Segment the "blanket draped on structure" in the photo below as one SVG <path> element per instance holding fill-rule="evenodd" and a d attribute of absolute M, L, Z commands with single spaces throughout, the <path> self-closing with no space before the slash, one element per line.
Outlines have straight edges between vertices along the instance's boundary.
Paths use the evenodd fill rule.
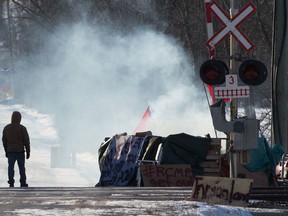
<path fill-rule="evenodd" d="M 137 137 L 133 135 L 124 136 L 122 135 L 115 135 L 109 140 L 109 144 L 103 154 L 99 164 L 101 173 L 100 180 L 98 184 L 100 186 L 136 186 L 136 181 L 134 177 L 135 177 L 137 169 L 137 161 L 139 157 L 141 157 L 143 146 L 147 145 L 149 140 L 149 136 L 143 137 Z"/>

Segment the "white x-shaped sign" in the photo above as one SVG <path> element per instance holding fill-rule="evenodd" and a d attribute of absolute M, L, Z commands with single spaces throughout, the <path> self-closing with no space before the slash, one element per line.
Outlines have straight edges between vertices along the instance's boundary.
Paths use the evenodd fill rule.
<path fill-rule="evenodd" d="M 241 23 L 255 12 L 256 10 L 255 6 L 251 3 L 247 4 L 238 14 L 231 19 L 216 2 L 212 2 L 210 6 L 210 9 L 220 21 L 224 24 L 224 28 L 223 28 L 213 35 L 206 43 L 206 44 L 210 49 L 214 49 L 217 44 L 218 44 L 227 37 L 230 32 L 243 47 L 245 50 L 249 51 L 254 48 L 254 44 L 238 29 Z"/>

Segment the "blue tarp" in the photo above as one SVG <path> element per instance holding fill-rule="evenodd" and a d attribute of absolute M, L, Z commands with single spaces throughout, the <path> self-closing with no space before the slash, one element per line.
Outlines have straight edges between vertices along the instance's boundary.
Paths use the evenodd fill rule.
<path fill-rule="evenodd" d="M 263 171 L 267 173 L 269 175 L 274 175 L 275 173 L 275 168 L 284 153 L 283 149 L 281 145 L 277 144 L 270 148 L 265 137 L 261 135 L 259 138 L 259 142 L 258 147 L 259 148 L 251 150 L 251 152 L 250 163 L 246 165 L 246 168 L 250 171 Z"/>

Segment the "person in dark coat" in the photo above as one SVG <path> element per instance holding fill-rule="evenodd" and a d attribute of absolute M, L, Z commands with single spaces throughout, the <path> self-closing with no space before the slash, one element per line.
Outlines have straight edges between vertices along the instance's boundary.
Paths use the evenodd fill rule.
<path fill-rule="evenodd" d="M 26 182 L 25 159 L 25 149 L 26 151 L 26 159 L 29 159 L 30 155 L 30 141 L 28 132 L 25 126 L 20 124 L 21 120 L 21 113 L 17 111 L 13 111 L 11 118 L 11 123 L 5 126 L 3 130 L 2 139 L 3 145 L 5 152 L 5 154 L 8 159 L 8 183 L 10 187 L 14 187 L 14 167 L 16 160 L 18 165 L 20 177 L 20 187 L 28 187 L 28 184 Z"/>

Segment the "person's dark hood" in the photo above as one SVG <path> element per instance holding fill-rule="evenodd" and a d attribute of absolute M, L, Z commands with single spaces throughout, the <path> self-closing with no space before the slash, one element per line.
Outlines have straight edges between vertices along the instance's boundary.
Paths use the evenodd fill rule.
<path fill-rule="evenodd" d="M 21 113 L 17 111 L 14 111 L 12 114 L 11 119 L 11 123 L 16 124 L 20 124 L 21 120 Z"/>

